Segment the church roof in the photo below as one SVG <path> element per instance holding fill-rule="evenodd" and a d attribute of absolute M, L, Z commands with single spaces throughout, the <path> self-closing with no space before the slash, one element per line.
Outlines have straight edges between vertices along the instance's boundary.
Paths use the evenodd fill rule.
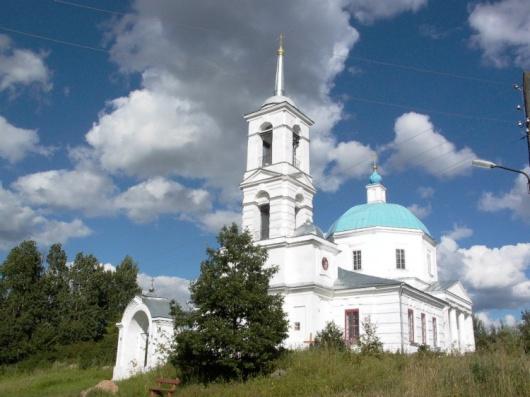
<path fill-rule="evenodd" d="M 170 304 L 168 300 L 164 298 L 148 296 L 143 295 L 142 300 L 145 305 L 149 310 L 151 318 L 171 318 L 170 308 Z"/>
<path fill-rule="evenodd" d="M 352 271 L 345 270 L 338 266 L 338 277 L 334 284 L 335 287 L 341 287 L 360 288 L 377 286 L 388 285 L 398 285 L 403 284 L 403 282 L 374 276 L 367 275 Z"/>
<path fill-rule="evenodd" d="M 284 95 L 275 95 L 270 97 L 266 100 L 262 106 L 262 108 L 268 106 L 285 102 L 294 107 L 296 107 L 296 106 L 292 100 L 288 97 Z"/>
<path fill-rule="evenodd" d="M 297 228 L 294 232 L 293 237 L 296 237 L 308 235 L 315 235 L 319 237 L 324 238 L 324 234 L 320 228 L 312 223 L 311 221 L 307 220 L 306 222 Z"/>
<path fill-rule="evenodd" d="M 421 230 L 430 236 L 430 233 L 425 225 L 409 210 L 401 205 L 383 202 L 377 202 L 354 206 L 347 211 L 336 220 L 327 232 L 328 237 L 338 232 L 361 229 L 378 226 Z"/>
<path fill-rule="evenodd" d="M 456 280 L 447 280 L 445 281 L 439 281 L 432 284 L 424 291 L 428 292 L 441 291 L 445 291 L 452 287 L 455 284 L 459 282 Z"/>

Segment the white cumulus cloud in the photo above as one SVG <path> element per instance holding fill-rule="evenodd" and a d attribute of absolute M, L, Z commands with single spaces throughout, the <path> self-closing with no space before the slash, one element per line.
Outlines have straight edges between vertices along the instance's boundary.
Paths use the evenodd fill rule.
<path fill-rule="evenodd" d="M 441 133 L 437 131 L 427 115 L 409 112 L 397 118 L 395 124 L 395 138 L 393 142 L 385 147 L 393 152 L 384 167 L 390 167 L 399 171 L 411 167 L 420 167 L 428 173 L 438 177 L 448 177 L 470 173 L 470 167 L 455 167 L 455 165 L 465 164 L 476 156 L 470 148 L 457 149 L 454 143 L 447 140 Z"/>
<path fill-rule="evenodd" d="M 147 293 L 151 286 L 154 286 L 154 295 L 176 301 L 185 309 L 187 309 L 186 303 L 189 302 L 190 298 L 189 285 L 190 281 L 182 278 L 170 276 L 157 276 L 153 277 L 143 273 L 139 273 L 136 280 L 142 289 L 143 293 Z"/>
<path fill-rule="evenodd" d="M 506 193 L 496 195 L 491 192 L 485 192 L 481 197 L 478 205 L 480 210 L 488 212 L 496 212 L 506 210 L 511 211 L 513 219 L 520 219 L 527 223 L 530 223 L 530 196 L 528 193 L 528 179 L 524 176 L 519 174 L 514 181 L 514 186 Z M 530 175 L 530 167 L 526 166 L 523 171 Z"/>
<path fill-rule="evenodd" d="M 471 39 L 471 43 L 482 50 L 484 60 L 498 67 L 504 67 L 512 64 L 524 68 L 530 67 L 530 3 L 526 0 L 503 0 L 495 2 L 480 2 L 471 7 L 468 23 L 475 32 Z"/>
<path fill-rule="evenodd" d="M 90 216 L 112 213 L 111 195 L 116 189 L 111 180 L 107 176 L 88 170 L 77 169 L 73 170 L 53 170 L 26 175 L 13 182 L 12 187 L 29 203 L 36 206 L 44 206 L 54 210 L 69 211 L 80 211 Z"/>
<path fill-rule="evenodd" d="M 0 156 L 11 163 L 15 163 L 21 160 L 30 152 L 46 155 L 50 153 L 51 149 L 39 145 L 39 138 L 36 131 L 26 129 L 18 128 L 8 123 L 8 122 L 4 117 L 0 116 Z"/>
<path fill-rule="evenodd" d="M 191 214 L 195 214 L 209 211 L 211 207 L 211 200 L 207 191 L 202 189 L 189 189 L 176 182 L 159 177 L 156 177 L 131 187 L 125 192 L 115 198 L 116 208 L 120 210 L 124 210 L 129 218 L 138 223 L 144 223 L 155 219 L 162 214 L 177 214 L 182 213 Z"/>
<path fill-rule="evenodd" d="M 347 8 L 352 12 L 353 16 L 361 22 L 368 24 L 372 23 L 377 19 L 384 19 L 393 17 L 401 13 L 410 11 L 415 12 L 419 10 L 422 7 L 427 5 L 428 0 L 380 0 L 376 1 L 372 0 L 346 0 L 345 3 Z"/>
<path fill-rule="evenodd" d="M 81 220 L 75 219 L 69 222 L 49 219 L 40 212 L 22 204 L 20 198 L 14 193 L 9 190 L 4 189 L 0 183 L 0 249 L 11 249 L 25 239 L 30 239 L 34 240 L 38 243 L 48 245 L 57 242 L 65 243 L 70 238 L 87 236 L 92 232 Z"/>
<path fill-rule="evenodd" d="M 488 247 L 481 245 L 477 245 L 466 248 L 460 248 L 457 239 L 468 236 L 471 231 L 465 227 L 461 228 L 455 226 L 455 230 L 442 238 L 437 251 L 440 279 L 460 279 L 472 297 L 474 304 L 474 309 L 478 311 L 498 309 L 517 309 L 526 305 L 530 296 L 530 281 L 526 275 L 530 270 L 530 243 L 520 243 L 516 245 L 508 245 L 500 247 Z"/>
<path fill-rule="evenodd" d="M 8 89 L 15 89 L 17 85 L 25 86 L 33 83 L 38 85 L 43 92 L 47 92 L 51 90 L 53 86 L 50 81 L 52 74 L 44 62 L 46 55 L 45 53 L 37 54 L 28 50 L 14 48 L 11 40 L 7 35 L 0 34 L 0 91 Z"/>

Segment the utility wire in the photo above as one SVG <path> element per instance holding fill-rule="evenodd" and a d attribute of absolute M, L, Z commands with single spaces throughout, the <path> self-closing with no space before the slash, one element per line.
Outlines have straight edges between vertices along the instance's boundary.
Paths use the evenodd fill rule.
<path fill-rule="evenodd" d="M 350 60 L 354 60 L 372 64 L 414 71 L 415 72 L 438 75 L 440 76 L 500 85 L 512 85 L 509 83 L 501 81 L 478 78 L 451 73 L 404 65 L 389 62 L 381 61 L 349 55 L 344 55 L 333 52 L 325 51 L 299 46 L 295 44 L 290 44 L 290 48 L 301 51 L 315 53 Z M 189 29 L 222 35 L 251 41 L 264 42 L 272 44 L 276 44 L 276 40 L 274 41 L 242 35 L 186 24 L 170 21 L 160 18 L 153 18 L 145 17 L 134 14 L 121 12 L 89 6 L 63 0 L 53 0 L 57 3 L 91 10 L 114 15 L 119 15 L 153 22 L 182 27 Z"/>
<path fill-rule="evenodd" d="M 506 85 L 507 83 L 498 81 L 483 79 L 436 71 L 402 65 L 362 58 L 315 50 L 293 45 L 290 48 L 306 51 L 339 57 L 380 65 L 411 70 L 417 72 L 434 74 L 442 76 L 494 84 L 499 84 Z M 0 29 L 27 36 L 88 50 L 131 58 L 140 60 L 153 62 L 170 66 L 183 68 L 186 65 L 160 60 L 154 60 L 150 58 L 141 57 L 122 52 L 106 50 L 102 49 L 37 35 L 0 26 Z M 497 119 L 471 116 L 463 114 L 456 114 L 428 109 L 414 108 L 408 106 L 385 102 L 378 101 L 347 95 L 341 95 L 341 98 L 346 101 L 351 100 L 380 105 L 396 107 L 423 112 L 436 113 L 454 117 L 477 119 L 492 122 L 508 123 L 506 121 Z M 55 2 L 112 14 L 126 16 L 160 23 L 160 19 L 142 17 L 132 14 L 122 13 L 78 4 L 60 0 L 54 0 Z M 263 40 L 195 26 L 169 22 L 174 25 L 192 29 L 250 40 L 271 42 L 267 40 Z M 200 69 L 201 72 L 220 75 L 252 82 L 265 84 L 263 81 L 245 78 L 241 76 L 237 75 L 204 69 Z M 394 144 L 394 148 L 432 129 L 432 127 L 422 132 L 401 142 Z M 427 152 L 445 143 L 450 143 L 446 141 L 414 156 L 410 159 L 418 157 Z M 363 160 L 355 165 L 339 171 L 340 173 L 371 160 L 370 158 Z M 325 92 L 318 92 L 318 94 L 325 95 L 331 97 L 336 96 Z M 439 172 L 445 173 L 454 166 L 451 166 Z M 446 154 L 453 152 L 453 150 L 433 159 L 429 159 L 427 162 L 431 161 Z M 311 91 L 305 91 L 311 93 L 316 93 Z M 402 161 L 406 162 L 411 159 Z"/>
<path fill-rule="evenodd" d="M 153 62 L 169 66 L 185 68 L 185 66 L 177 63 L 132 55 L 128 53 L 107 50 L 56 39 L 4 27 L 0 26 L 1 29 L 14 33 L 24 35 L 35 38 L 49 41 L 60 44 L 88 50 L 95 51 L 112 55 L 117 55 L 140 60 Z M 456 114 L 428 109 L 413 108 L 401 105 L 385 102 L 371 100 L 363 98 L 346 95 L 341 95 L 342 100 L 353 100 L 373 104 L 396 107 L 421 112 L 436 113 L 455 117 L 468 118 L 492 122 L 510 123 L 499 119 L 470 116 L 463 114 Z M 268 84 L 262 81 L 253 79 L 248 79 L 238 75 L 231 74 L 203 69 L 198 69 L 203 72 L 217 75 L 221 75 L 232 78 L 244 80 L 255 83 Z M 422 134 L 432 130 L 432 127 L 418 134 L 403 141 L 393 144 L 394 148 Z M 338 174 L 371 160 L 371 158 L 367 158 L 356 164 L 340 170 L 336 172 Z M 333 95 L 323 92 L 317 92 L 320 94 L 333 97 Z M 53 1 L 70 4 L 66 2 L 58 0 Z M 320 180 L 329 178 L 329 175 L 325 178 L 321 178 Z M 316 93 L 312 91 L 305 91 L 311 93 Z M 416 155 L 419 156 L 425 152 Z"/>
<path fill-rule="evenodd" d="M 420 108 L 393 103 L 374 100 L 342 94 L 339 95 L 321 91 L 306 90 L 302 89 L 301 91 L 310 94 L 317 94 L 340 100 L 349 101 L 355 101 L 404 109 L 413 111 L 437 114 L 453 117 L 496 122 L 509 124 L 509 121 L 497 119 L 453 113 L 424 108 Z M 109 50 L 52 38 L 22 31 L 10 28 L 0 25 L 0 29 L 10 32 L 59 44 L 116 56 L 121 56 L 137 60 L 146 61 L 167 66 L 185 69 L 188 65 L 173 62 L 134 55 L 124 52 Z M 271 82 L 247 78 L 240 75 L 193 66 L 193 70 L 213 75 L 222 76 L 245 81 L 262 85 L 267 85 Z"/>

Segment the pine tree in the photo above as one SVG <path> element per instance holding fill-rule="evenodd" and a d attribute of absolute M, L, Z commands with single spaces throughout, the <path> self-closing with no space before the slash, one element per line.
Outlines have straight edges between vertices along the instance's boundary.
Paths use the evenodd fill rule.
<path fill-rule="evenodd" d="M 253 244 L 252 237 L 248 231 L 239 233 L 237 225 L 233 224 L 229 227 L 223 227 L 217 238 L 220 248 L 206 250 L 207 258 L 201 265 L 201 275 L 190 287 L 193 310 L 185 313 L 179 306 L 175 307 L 176 346 L 172 362 L 180 368 L 185 378 L 195 377 L 205 382 L 218 379 L 244 379 L 251 375 L 266 371 L 272 361 L 278 357 L 281 351 L 281 343 L 287 335 L 287 322 L 282 307 L 283 300 L 281 296 L 268 294 L 269 281 L 276 272 L 276 268 L 264 267 L 268 252 L 263 248 Z"/>

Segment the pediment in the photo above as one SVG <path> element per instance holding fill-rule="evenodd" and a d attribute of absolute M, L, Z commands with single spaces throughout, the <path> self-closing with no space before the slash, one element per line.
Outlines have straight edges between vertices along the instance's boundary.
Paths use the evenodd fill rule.
<path fill-rule="evenodd" d="M 435 283 L 430 285 L 425 291 L 430 293 L 436 296 L 443 297 L 443 299 L 448 299 L 448 296 L 452 295 L 464 301 L 472 302 L 470 297 L 463 286 L 460 281 L 456 280 L 451 280 L 447 281 L 439 281 Z"/>
<path fill-rule="evenodd" d="M 289 176 L 302 183 L 305 185 L 313 186 L 313 184 L 311 178 L 309 178 L 307 174 L 303 172 L 297 172 L 299 173 L 290 174 Z"/>
<path fill-rule="evenodd" d="M 245 178 L 241 184 L 249 184 L 256 183 L 276 177 L 281 177 L 282 175 L 280 173 L 266 169 L 262 168 L 259 168 L 247 177 Z"/>
<path fill-rule="evenodd" d="M 245 178 L 241 184 L 242 185 L 246 185 L 250 184 L 259 183 L 275 178 L 291 178 L 303 185 L 309 186 L 313 187 L 312 181 L 310 177 L 305 173 L 300 171 L 288 174 L 281 173 L 270 169 L 263 168 L 259 168 Z"/>
<path fill-rule="evenodd" d="M 470 297 L 463 286 L 460 281 L 457 281 L 457 282 L 447 289 L 447 291 L 461 298 L 470 302 L 471 302 L 471 298 Z"/>

